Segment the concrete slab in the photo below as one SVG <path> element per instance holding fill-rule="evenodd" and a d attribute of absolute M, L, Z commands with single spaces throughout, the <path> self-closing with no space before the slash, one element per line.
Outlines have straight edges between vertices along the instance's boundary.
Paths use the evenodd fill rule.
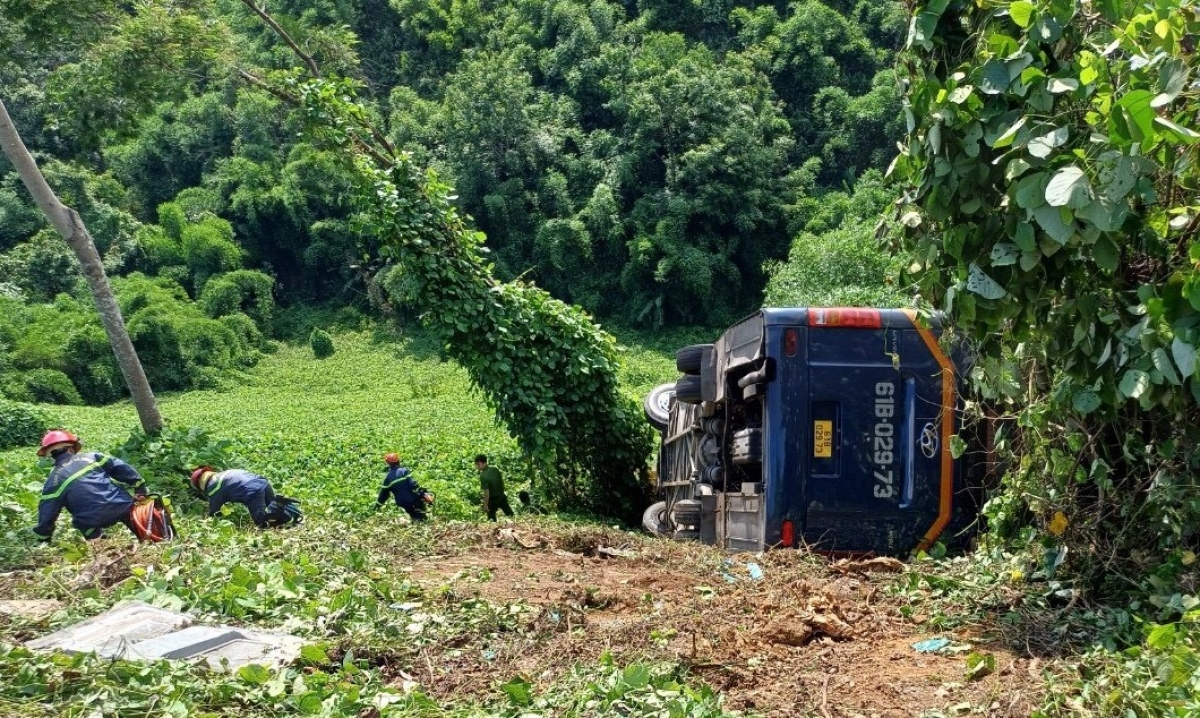
<path fill-rule="evenodd" d="M 304 643 L 303 639 L 288 634 L 222 626 L 201 626 L 197 625 L 159 637 L 133 644 L 128 657 L 157 658 L 206 662 L 211 667 L 217 669 L 226 664 L 232 669 L 252 663 L 272 667 L 281 667 L 290 663 L 298 656 Z"/>
<path fill-rule="evenodd" d="M 39 650 L 59 650 L 67 652 L 93 652 L 104 657 L 131 660 L 182 660 L 207 663 L 211 668 L 220 669 L 225 666 L 233 669 L 253 663 L 269 667 L 281 667 L 291 663 L 299 656 L 304 640 L 289 634 L 236 627 L 195 625 L 192 615 L 159 608 L 135 601 L 120 603 L 110 611 L 28 643 L 28 647 Z"/>
<path fill-rule="evenodd" d="M 118 604 L 106 612 L 28 643 L 29 648 L 37 650 L 58 650 L 74 653 L 94 652 L 103 657 L 116 658 L 123 657 L 132 643 L 161 636 L 192 624 L 195 620 L 191 615 L 156 607 L 140 601 L 126 601 Z"/>

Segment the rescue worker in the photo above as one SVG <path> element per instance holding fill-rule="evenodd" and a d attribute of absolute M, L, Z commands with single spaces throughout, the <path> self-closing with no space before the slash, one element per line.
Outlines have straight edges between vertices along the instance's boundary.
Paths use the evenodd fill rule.
<path fill-rule="evenodd" d="M 299 521 L 299 510 L 295 509 L 293 500 L 277 496 L 270 483 L 266 478 L 243 469 L 230 469 L 219 471 L 209 466 L 200 466 L 193 471 L 190 478 L 193 488 L 208 501 L 208 517 L 215 516 L 226 503 L 240 503 L 246 506 L 254 523 L 261 529 Z M 284 520 L 287 513 L 294 513 L 290 520 Z M 286 508 L 292 508 L 295 512 L 287 512 Z"/>
<path fill-rule="evenodd" d="M 412 475 L 411 470 L 401 464 L 399 455 L 395 453 L 386 453 L 384 459 L 387 468 L 383 484 L 379 492 L 375 509 L 377 510 L 386 504 L 387 499 L 390 494 L 397 505 L 404 510 L 415 521 L 426 521 L 425 505 L 433 502 L 432 494 L 418 485 Z"/>
<path fill-rule="evenodd" d="M 38 523 L 32 530 L 45 541 L 51 540 L 59 514 L 65 508 L 72 517 L 72 524 L 88 541 L 103 537 L 105 529 L 122 523 L 138 536 L 130 516 L 136 499 L 142 499 L 148 494 L 145 485 L 138 471 L 122 460 L 99 452 L 82 452 L 80 439 L 69 431 L 55 430 L 45 434 L 37 451 L 38 457 L 51 456 L 55 462 L 40 495 Z"/>
<path fill-rule="evenodd" d="M 497 510 L 502 510 L 506 516 L 513 517 L 513 512 L 506 496 L 502 476 L 498 469 L 488 466 L 488 460 L 485 454 L 478 454 L 475 458 L 475 466 L 480 476 L 480 486 L 482 494 L 482 507 L 490 521 L 496 521 Z"/>

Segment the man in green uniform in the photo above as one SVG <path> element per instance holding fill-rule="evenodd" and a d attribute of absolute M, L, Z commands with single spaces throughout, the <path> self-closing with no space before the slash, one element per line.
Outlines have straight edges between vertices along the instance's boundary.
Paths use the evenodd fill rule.
<path fill-rule="evenodd" d="M 488 466 L 488 461 L 486 455 L 480 454 L 475 457 L 475 467 L 480 473 L 480 486 L 482 493 L 482 507 L 490 521 L 496 521 L 497 510 L 502 510 L 506 516 L 512 517 L 513 513 L 505 493 L 503 479 L 498 469 Z"/>

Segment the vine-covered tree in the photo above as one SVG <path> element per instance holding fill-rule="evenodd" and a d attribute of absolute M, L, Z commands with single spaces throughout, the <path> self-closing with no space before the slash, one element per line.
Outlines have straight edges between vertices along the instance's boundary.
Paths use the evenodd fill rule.
<path fill-rule="evenodd" d="M 1116 564 L 1169 562 L 1178 550 L 1195 549 L 1200 530 L 1200 452 L 1200 375 L 1195 362 L 1200 339 L 1200 105 L 1195 47 L 1200 25 L 1195 4 L 1024 0 L 980 5 L 934 0 L 918 7 L 903 62 L 908 87 L 905 112 L 911 131 L 893 170 L 907 185 L 900 219 L 907 228 L 906 246 L 927 297 L 947 309 L 979 347 L 979 382 L 987 394 L 1016 401 L 1029 458 L 1009 474 L 1007 495 L 992 506 L 992 517 L 1001 528 L 1062 512 L 1045 540 L 1052 545 L 1067 524 L 1083 568 L 1105 577 Z"/>
<path fill-rule="evenodd" d="M 501 283 L 495 279 L 480 250 L 485 235 L 469 227 L 452 203 L 451 189 L 433 171 L 419 167 L 409 152 L 397 151 L 371 121 L 365 107 L 354 100 L 357 83 L 346 78 L 323 78 L 315 65 L 262 9 L 257 9 L 305 63 L 306 72 L 285 74 L 273 84 L 245 71 L 247 81 L 297 105 L 313 140 L 343 159 L 351 172 L 359 229 L 379 239 L 381 254 L 401 265 L 426 324 L 442 341 L 447 354 L 460 363 L 536 467 L 542 493 L 561 506 L 578 506 L 634 520 L 644 505 L 648 488 L 645 460 L 652 434 L 633 401 L 618 390 L 615 339 L 595 325 L 586 313 L 549 296 L 544 290 L 522 282 Z"/>

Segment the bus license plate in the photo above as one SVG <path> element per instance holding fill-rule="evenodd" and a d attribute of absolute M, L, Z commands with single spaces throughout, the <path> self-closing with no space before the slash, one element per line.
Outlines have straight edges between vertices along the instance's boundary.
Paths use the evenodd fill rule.
<path fill-rule="evenodd" d="M 833 433 L 832 428 L 833 422 L 830 420 L 816 420 L 814 424 L 814 458 L 832 458 L 832 441 Z"/>

